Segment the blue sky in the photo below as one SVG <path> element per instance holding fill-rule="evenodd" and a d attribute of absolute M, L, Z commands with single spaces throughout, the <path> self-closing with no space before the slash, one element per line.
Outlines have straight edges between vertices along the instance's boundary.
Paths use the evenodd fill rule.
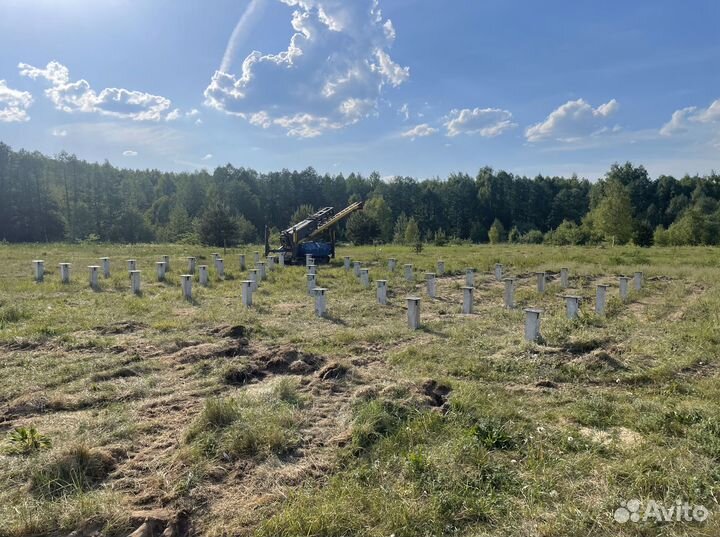
<path fill-rule="evenodd" d="M 720 171 L 720 44 L 716 30 L 720 7 L 716 0 L 682 2 L 661 0 L 592 2 L 371 0 L 1 0 L 0 4 L 0 140 L 13 146 L 53 154 L 65 150 L 88 160 L 108 160 L 119 166 L 182 171 L 231 163 L 264 171 L 312 166 L 321 172 L 442 177 L 458 171 L 474 174 L 484 164 L 525 175 L 573 173 L 596 180 L 616 161 L 643 163 L 653 175 Z"/>

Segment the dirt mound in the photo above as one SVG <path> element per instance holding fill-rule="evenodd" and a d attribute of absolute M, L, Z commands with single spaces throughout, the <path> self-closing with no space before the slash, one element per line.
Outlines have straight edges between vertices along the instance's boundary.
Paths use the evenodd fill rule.
<path fill-rule="evenodd" d="M 318 371 L 318 377 L 323 380 L 339 379 L 345 376 L 349 370 L 347 366 L 336 362 L 331 362 Z"/>
<path fill-rule="evenodd" d="M 569 341 L 563 345 L 563 349 L 570 354 L 585 354 L 600 348 L 612 342 L 607 338 L 593 338 L 588 340 L 573 340 Z"/>
<path fill-rule="evenodd" d="M 541 388 L 555 389 L 559 388 L 558 384 L 552 381 L 548 380 L 541 380 L 535 384 L 536 387 Z"/>
<path fill-rule="evenodd" d="M 154 510 L 152 511 L 141 511 L 131 514 L 130 521 L 133 526 L 139 524 L 136 530 L 131 533 L 128 537 L 186 537 L 190 532 L 190 522 L 187 513 L 183 512 L 172 515 L 168 512 L 164 510 Z"/>
<path fill-rule="evenodd" d="M 0 346 L 1 347 L 11 351 L 20 351 L 33 350 L 37 349 L 43 345 L 44 341 L 26 339 L 20 338 L 16 338 L 15 340 L 6 343 Z"/>
<path fill-rule="evenodd" d="M 622 362 L 604 350 L 596 350 L 596 351 L 574 359 L 571 363 L 572 363 L 584 366 L 586 369 L 594 371 L 611 371 L 626 370 L 627 368 Z"/>
<path fill-rule="evenodd" d="M 115 379 L 136 377 L 140 375 L 142 371 L 124 366 L 108 371 L 99 372 L 90 376 L 90 379 L 94 382 L 101 382 L 110 381 Z"/>
<path fill-rule="evenodd" d="M 103 335 L 115 335 L 135 332 L 141 329 L 147 328 L 147 325 L 143 323 L 131 320 L 126 320 L 108 324 L 109 325 L 95 327 L 94 330 Z"/>
<path fill-rule="evenodd" d="M 254 354 L 250 361 L 237 364 L 231 364 L 224 370 L 223 377 L 225 383 L 233 385 L 243 385 L 257 380 L 261 380 L 271 374 L 280 375 L 309 375 L 321 368 L 325 362 L 324 358 L 299 351 L 291 347 L 276 347 L 263 350 Z M 335 366 L 335 369 L 325 366 L 327 378 L 336 378 L 344 373 L 339 372 L 340 366 L 336 364 L 329 364 Z"/>
<path fill-rule="evenodd" d="M 451 391 L 450 387 L 446 385 L 440 384 L 436 381 L 432 379 L 427 379 L 422 383 L 421 387 L 422 393 L 430 400 L 430 406 L 437 407 L 443 407 L 446 405 L 448 396 Z"/>
<path fill-rule="evenodd" d="M 253 361 L 257 366 L 259 370 L 277 374 L 288 374 L 300 372 L 304 375 L 315 371 L 323 365 L 325 361 L 324 358 L 311 354 L 302 352 L 292 347 L 282 346 L 280 347 L 272 347 L 260 352 L 255 356 Z"/>
<path fill-rule="evenodd" d="M 13 400 L 8 406 L 4 413 L 4 418 L 8 419 L 12 419 L 25 416 L 40 414 L 50 411 L 58 411 L 69 410 L 72 406 L 67 401 L 60 398 L 52 399 L 42 395 L 37 396 L 31 395 L 23 395 Z"/>
<path fill-rule="evenodd" d="M 220 325 L 220 326 L 210 329 L 206 332 L 210 335 L 213 335 L 218 337 L 236 339 L 247 338 L 250 333 L 249 329 L 242 325 Z"/>
<path fill-rule="evenodd" d="M 180 363 L 193 363 L 207 359 L 242 356 L 249 354 L 248 343 L 246 339 L 224 341 L 221 343 L 201 343 L 184 348 L 170 355 L 171 359 Z"/>

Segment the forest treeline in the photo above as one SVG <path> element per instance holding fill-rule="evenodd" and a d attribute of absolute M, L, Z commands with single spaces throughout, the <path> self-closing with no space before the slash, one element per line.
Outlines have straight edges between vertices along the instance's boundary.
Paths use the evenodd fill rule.
<path fill-rule="evenodd" d="M 719 244 L 720 240 L 720 175 L 678 177 L 664 175 L 652 180 L 643 166 L 616 164 L 596 183 L 575 177 L 519 176 L 485 167 L 474 176 L 461 173 L 420 181 L 406 176 L 383 182 L 378 174 L 322 175 L 311 169 L 263 173 L 227 164 L 209 172 L 180 173 L 123 169 L 111 165 L 86 162 L 64 152 L 52 158 L 36 152 L 16 151 L 0 142 L 0 240 L 12 242 L 77 241 L 151 242 L 200 242 L 219 246 L 260 241 L 266 225 L 275 231 L 287 227 L 315 209 L 330 205 L 339 209 L 356 200 L 365 200 L 365 209 L 351 217 L 341 231 L 342 237 L 358 244 L 378 241 L 416 244 L 425 241 L 443 244 L 450 242 L 516 242 L 562 244 L 633 243 L 644 246 L 651 245 Z"/>

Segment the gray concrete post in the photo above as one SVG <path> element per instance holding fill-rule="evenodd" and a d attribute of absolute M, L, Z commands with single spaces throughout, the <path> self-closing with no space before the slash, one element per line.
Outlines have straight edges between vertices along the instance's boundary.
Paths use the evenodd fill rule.
<path fill-rule="evenodd" d="M 256 265 L 259 272 L 260 281 L 266 280 L 267 276 L 265 262 L 263 262 L 259 261 Z"/>
<path fill-rule="evenodd" d="M 183 297 L 190 302 L 192 299 L 192 284 L 193 274 L 186 274 L 181 276 L 181 285 Z"/>
<path fill-rule="evenodd" d="M 609 286 L 604 284 L 598 284 L 596 290 L 596 295 L 595 312 L 599 315 L 604 314 L 606 302 L 606 293 Z"/>
<path fill-rule="evenodd" d="M 420 324 L 420 298 L 416 297 L 406 297 L 407 305 L 407 313 L 408 325 L 410 329 L 415 330 L 419 328 Z"/>
<path fill-rule="evenodd" d="M 245 254 L 239 254 L 239 267 L 241 271 L 247 270 L 246 269 L 246 258 Z"/>
<path fill-rule="evenodd" d="M 365 268 L 361 268 L 360 271 L 360 281 L 363 288 L 369 288 L 370 284 L 369 277 L 369 269 Z"/>
<path fill-rule="evenodd" d="M 524 339 L 527 341 L 533 342 L 538 340 L 540 336 L 540 317 L 542 310 L 531 308 L 525 308 L 525 318 Z"/>
<path fill-rule="evenodd" d="M 470 287 L 474 287 L 474 270 L 470 268 L 467 268 L 465 272 L 465 282 L 466 286 Z"/>
<path fill-rule="evenodd" d="M 317 274 L 317 266 L 313 264 L 312 264 L 308 266 L 307 265 L 308 273 L 314 274 Z"/>
<path fill-rule="evenodd" d="M 200 265 L 199 268 L 199 281 L 200 285 L 205 286 L 207 286 L 209 281 L 208 274 L 208 266 L 206 265 Z"/>
<path fill-rule="evenodd" d="M 445 270 L 445 264 L 443 260 L 438 260 L 440 261 L 437 261 L 436 273 L 438 276 L 442 276 L 444 274 Z"/>
<path fill-rule="evenodd" d="M 307 282 L 307 289 L 309 296 L 313 296 L 314 292 L 314 288 L 317 286 L 316 283 L 316 275 L 314 274 L 308 273 L 306 274 Z"/>
<path fill-rule="evenodd" d="M 278 254 L 278 261 L 280 269 L 285 267 L 285 256 L 283 252 L 282 252 Z"/>
<path fill-rule="evenodd" d="M 188 274 L 193 275 L 195 274 L 196 268 L 196 257 L 187 257 L 188 265 Z"/>
<path fill-rule="evenodd" d="M 465 286 L 463 289 L 463 314 L 473 314 L 473 299 L 474 287 L 469 286 Z"/>
<path fill-rule="evenodd" d="M 357 261 L 353 262 L 353 271 L 355 276 L 358 277 L 360 276 L 361 263 Z"/>
<path fill-rule="evenodd" d="M 377 280 L 377 300 L 379 304 L 383 305 L 387 305 L 387 280 Z"/>
<path fill-rule="evenodd" d="M 496 280 L 497 281 L 501 281 L 503 278 L 503 265 L 499 263 L 496 263 L 494 268 L 494 272 Z"/>
<path fill-rule="evenodd" d="M 224 261 L 221 257 L 216 260 L 216 270 L 217 274 L 220 278 L 224 278 Z"/>
<path fill-rule="evenodd" d="M 266 263 L 267 261 L 267 268 L 270 272 L 271 271 L 274 269 L 275 264 L 275 260 L 274 256 L 270 255 L 268 255 L 267 258 Z"/>
<path fill-rule="evenodd" d="M 70 263 L 61 263 L 59 264 L 60 270 L 61 283 L 67 284 L 70 283 Z"/>
<path fill-rule="evenodd" d="M 163 281 L 165 278 L 165 270 L 166 266 L 164 261 L 160 261 L 155 263 L 156 265 L 156 269 L 157 281 Z"/>
<path fill-rule="evenodd" d="M 639 292 L 642 288 L 643 282 L 643 272 L 641 271 L 635 271 L 633 281 L 634 285 L 634 289 Z"/>
<path fill-rule="evenodd" d="M 305 262 L 306 260 L 306 267 L 308 267 L 313 264 L 314 264 L 313 258 L 311 254 L 306 254 L 305 257 L 306 257 Z"/>
<path fill-rule="evenodd" d="M 388 268 L 390 272 L 395 272 L 397 264 L 397 260 L 394 258 L 390 258 L 388 261 Z"/>
<path fill-rule="evenodd" d="M 436 273 L 425 273 L 426 281 L 427 293 L 430 298 L 436 298 Z"/>
<path fill-rule="evenodd" d="M 255 251 L 253 255 L 254 255 L 254 263 L 257 268 L 257 265 L 260 260 L 260 256 L 259 252 Z"/>
<path fill-rule="evenodd" d="M 568 268 L 561 268 L 560 274 L 561 282 L 561 289 L 565 289 L 569 287 L 569 274 Z"/>
<path fill-rule="evenodd" d="M 110 278 L 110 261 L 108 257 L 102 257 L 100 259 L 102 263 L 103 272 L 103 276 L 105 279 Z"/>
<path fill-rule="evenodd" d="M 34 277 L 36 282 L 42 282 L 44 278 L 44 260 L 33 260 L 34 273 Z"/>
<path fill-rule="evenodd" d="M 627 300 L 628 296 L 628 290 L 629 292 L 628 286 L 630 278 L 624 276 L 619 278 L 619 285 L 620 297 L 623 301 Z"/>
<path fill-rule="evenodd" d="M 413 265 L 411 264 L 405 264 L 404 267 L 404 273 L 406 281 L 414 281 Z"/>
<path fill-rule="evenodd" d="M 141 281 L 140 279 L 141 271 L 137 270 L 133 270 L 129 272 L 131 281 L 132 292 L 135 294 L 139 294 L 141 291 Z"/>
<path fill-rule="evenodd" d="M 128 260 L 127 261 L 128 267 L 128 271 L 137 270 L 137 261 L 134 259 L 130 259 Z"/>
<path fill-rule="evenodd" d="M 573 320 L 577 318 L 579 313 L 580 303 L 581 298 L 577 296 L 564 296 L 566 303 L 566 315 L 569 320 Z"/>
<path fill-rule="evenodd" d="M 168 255 L 163 255 L 162 258 L 162 260 L 165 264 L 165 271 L 168 272 L 171 270 L 170 265 L 170 256 Z"/>
<path fill-rule="evenodd" d="M 350 256 L 345 256 L 343 257 L 344 263 L 344 269 L 345 271 L 349 271 L 351 268 L 351 260 Z"/>
<path fill-rule="evenodd" d="M 537 280 L 537 292 L 541 294 L 545 292 L 546 286 L 546 273 L 544 272 L 536 272 Z"/>
<path fill-rule="evenodd" d="M 243 306 L 248 308 L 252 306 L 253 280 L 242 280 L 241 283 L 241 288 L 242 302 Z"/>
<path fill-rule="evenodd" d="M 253 292 L 257 291 L 259 287 L 260 277 L 259 273 L 259 269 L 249 269 L 249 275 L 250 279 L 253 283 L 252 288 Z"/>
<path fill-rule="evenodd" d="M 313 291 L 315 298 L 315 312 L 316 316 L 320 317 L 324 317 L 326 313 L 326 296 L 327 288 L 315 287 Z"/>
<path fill-rule="evenodd" d="M 92 289 L 98 289 L 98 277 L 100 266 L 88 266 L 89 272 L 89 284 Z"/>
<path fill-rule="evenodd" d="M 505 287 L 504 290 L 504 304 L 505 308 L 509 309 L 513 309 L 515 306 L 514 300 L 515 284 L 515 278 L 504 278 Z"/>

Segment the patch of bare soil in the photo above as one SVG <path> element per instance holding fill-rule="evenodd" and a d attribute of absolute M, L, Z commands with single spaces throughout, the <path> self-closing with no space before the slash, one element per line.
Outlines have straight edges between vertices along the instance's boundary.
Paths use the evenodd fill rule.
<path fill-rule="evenodd" d="M 102 326 L 97 326 L 94 330 L 103 335 L 114 335 L 131 333 L 148 327 L 146 324 L 132 320 L 124 320 L 121 321 Z"/>
<path fill-rule="evenodd" d="M 622 427 L 616 427 L 606 431 L 587 427 L 582 427 L 578 430 L 583 436 L 599 444 L 610 447 L 614 446 L 623 449 L 633 449 L 644 442 L 643 436 L 638 432 Z"/>
<path fill-rule="evenodd" d="M 137 511 L 130 514 L 130 525 L 137 528 L 127 537 L 185 537 L 191 533 L 191 526 L 189 518 L 186 512 L 182 511 L 173 514 L 166 510 L 160 509 L 145 511 Z M 91 534 L 79 534 L 82 535 L 93 535 Z"/>
<path fill-rule="evenodd" d="M 123 494 L 133 512 L 130 517 L 131 537 L 184 537 L 190 533 L 200 535 L 227 522 L 240 535 L 249 534 L 274 506 L 285 499 L 293 487 L 324 478 L 335 469 L 337 448 L 351 441 L 352 409 L 358 398 L 387 396 L 408 391 L 419 404 L 446 412 L 451 388 L 432 380 L 401 387 L 388 373 L 381 346 L 354 349 L 350 358 L 333 358 L 311 354 L 287 345 L 266 345 L 250 340 L 248 331 L 242 326 L 223 325 L 204 332 L 214 338 L 211 342 L 188 339 L 163 352 L 155 348 L 143 348 L 142 338 L 118 351 L 134 358 L 105 372 L 88 374 L 88 382 L 118 381 L 144 375 L 144 361 L 153 357 L 153 371 L 161 383 L 124 405 L 138 427 L 131 441 L 121 442 L 124 454 L 105 481 L 105 485 Z M 288 454 L 263 460 L 215 461 L 199 473 L 181 455 L 186 429 L 201 411 L 208 395 L 233 394 L 238 386 L 252 384 L 254 389 L 263 389 L 280 376 L 299 376 L 299 392 L 308 402 L 297 410 L 301 417 L 299 447 Z M 12 407 L 4 412 L 4 419 L 10 421 L 31 414 L 77 409 L 76 402 L 50 399 L 40 394 L 12 401 Z M 216 360 L 228 365 L 214 385 L 201 375 L 188 375 L 191 364 Z M 78 537 L 94 535 L 99 530 L 90 520 L 72 535 Z M 141 330 L 139 326 L 130 327 L 117 325 L 112 328 L 118 336 L 125 337 L 126 329 Z"/>
<path fill-rule="evenodd" d="M 627 370 L 627 368 L 623 362 L 605 350 L 599 349 L 574 359 L 570 362 L 583 366 L 587 369 L 593 371 L 612 371 Z"/>

